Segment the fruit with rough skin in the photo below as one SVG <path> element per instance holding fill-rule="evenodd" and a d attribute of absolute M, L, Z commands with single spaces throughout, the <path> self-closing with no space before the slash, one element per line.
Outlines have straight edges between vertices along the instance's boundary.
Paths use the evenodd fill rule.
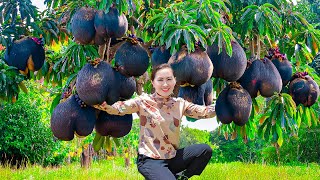
<path fill-rule="evenodd" d="M 136 41 L 127 41 L 119 47 L 120 48 L 116 51 L 115 58 L 115 65 L 120 73 L 128 77 L 131 76 L 139 76 L 143 75 L 146 71 L 149 65 L 149 57 L 147 51 L 142 47 L 140 42 Z"/>
<path fill-rule="evenodd" d="M 115 103 L 119 98 L 119 93 L 113 88 L 118 85 L 116 85 L 115 76 L 114 72 L 112 68 L 107 62 L 101 61 L 98 65 L 94 66 L 88 63 L 79 71 L 76 81 L 76 89 L 80 99 L 84 101 L 88 105 L 94 105 L 103 103 L 105 100 L 109 104 Z"/>
<path fill-rule="evenodd" d="M 225 45 L 223 45 L 221 53 L 219 55 L 219 47 L 215 44 L 207 48 L 207 52 L 212 62 L 214 68 L 213 71 L 212 76 L 216 78 L 221 78 L 229 82 L 232 82 L 238 80 L 243 74 L 246 68 L 247 64 L 247 60 L 246 55 L 243 49 L 238 42 L 234 41 L 231 41 L 232 51 L 232 56 L 230 57 L 227 53 L 225 47 Z"/>
<path fill-rule="evenodd" d="M 249 93 L 244 89 L 243 89 L 239 83 L 234 82 L 230 84 L 219 94 L 216 104 L 216 108 L 217 118 L 224 124 L 228 124 L 232 122 L 233 121 L 236 125 L 241 126 L 245 125 L 248 122 L 252 107 L 252 101 Z"/>
<path fill-rule="evenodd" d="M 133 119 L 132 114 L 130 114 L 122 116 L 115 115 L 111 115 L 103 111 L 101 112 L 100 112 L 99 116 L 96 122 L 95 128 L 97 132 L 103 136 L 107 136 L 118 137 L 116 138 L 122 137 L 128 134 L 130 131 L 132 127 L 132 123 Z"/>
<path fill-rule="evenodd" d="M 71 32 L 74 37 L 75 41 L 80 44 L 86 45 L 87 44 L 92 44 L 95 36 L 95 32 L 94 21 L 96 13 L 96 10 L 90 7 L 80 7 L 82 8 L 78 9 L 72 17 L 71 22 Z"/>
<path fill-rule="evenodd" d="M 185 84 L 189 84 L 197 86 L 199 86 L 203 84 L 209 80 L 212 74 L 213 68 L 212 62 L 211 61 L 207 53 L 201 49 L 197 49 L 193 52 L 189 53 L 188 52 L 185 46 L 180 51 L 172 56 L 171 57 L 168 62 L 171 66 L 174 71 L 174 76 L 175 76 L 178 83 Z"/>

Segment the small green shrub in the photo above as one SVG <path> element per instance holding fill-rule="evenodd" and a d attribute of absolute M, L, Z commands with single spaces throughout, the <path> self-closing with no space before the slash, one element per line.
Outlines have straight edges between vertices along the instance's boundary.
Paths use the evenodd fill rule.
<path fill-rule="evenodd" d="M 58 164 L 62 161 L 62 158 L 58 156 L 54 156 L 54 152 L 59 149 L 59 141 L 55 142 L 51 131 L 48 125 L 41 121 L 42 114 L 35 102 L 30 98 L 32 91 L 28 94 L 20 93 L 18 101 L 15 104 L 7 103 L 0 107 L 0 153 L 1 163 L 7 163 L 19 166 L 23 163 L 32 163 L 30 164 L 38 163 L 43 165 Z"/>

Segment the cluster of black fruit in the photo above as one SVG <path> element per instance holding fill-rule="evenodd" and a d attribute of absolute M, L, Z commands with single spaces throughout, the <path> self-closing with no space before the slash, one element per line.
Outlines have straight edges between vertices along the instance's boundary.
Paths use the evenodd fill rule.
<path fill-rule="evenodd" d="M 128 23 L 125 14 L 119 14 L 119 11 L 114 7 L 109 8 L 108 13 L 103 10 L 97 10 L 93 8 L 89 7 L 82 7 L 76 11 L 71 20 L 71 31 L 75 41 L 80 44 L 93 44 L 100 45 L 105 44 L 108 38 L 119 38 L 123 36 L 126 32 L 128 28 Z"/>
<path fill-rule="evenodd" d="M 215 44 L 207 48 L 207 51 L 211 60 L 213 64 L 214 68 L 212 75 L 214 77 L 223 79 L 231 83 L 224 88 L 222 92 L 218 96 L 215 107 L 216 109 L 217 117 L 221 123 L 226 124 L 233 122 L 237 125 L 242 126 L 246 124 L 249 118 L 251 112 L 252 106 L 252 101 L 250 95 L 245 88 L 235 81 L 239 80 L 244 74 L 246 70 L 247 62 L 246 56 L 244 50 L 237 41 L 231 41 L 232 51 L 232 56 L 230 57 L 227 53 L 225 48 L 225 44 L 223 44 L 221 53 L 219 55 L 219 47 Z"/>
<path fill-rule="evenodd" d="M 38 71 L 43 66 L 45 59 L 45 54 L 43 38 L 27 37 L 26 37 L 19 40 L 15 41 L 7 47 L 4 58 L 6 63 L 10 66 L 12 66 L 17 67 L 21 74 L 28 75 L 30 71 Z"/>
<path fill-rule="evenodd" d="M 306 107 L 309 107 L 313 105 L 317 100 L 319 96 L 319 87 L 315 81 L 309 76 L 307 72 L 298 72 L 296 73 L 295 73 L 290 82 L 289 87 L 289 92 L 296 104 L 297 105 L 301 104 Z"/>
<path fill-rule="evenodd" d="M 179 92 L 178 96 L 182 97 L 194 103 L 202 105 L 209 103 L 208 98 L 212 100 L 212 96 L 204 93 L 206 88 L 208 89 L 212 88 L 210 77 L 221 78 L 231 83 L 219 94 L 216 104 L 216 110 L 218 119 L 225 124 L 233 122 L 240 126 L 246 124 L 251 113 L 252 105 L 252 99 L 260 95 L 264 97 L 271 97 L 276 93 L 280 93 L 283 87 L 287 85 L 290 81 L 295 85 L 290 85 L 290 93 L 297 104 L 301 103 L 305 106 L 310 106 L 316 102 L 319 92 L 319 86 L 308 76 L 299 77 L 297 80 L 292 80 L 292 65 L 285 55 L 280 53 L 279 48 L 270 48 L 266 57 L 262 59 L 256 59 L 252 61 L 248 61 L 244 51 L 238 42 L 232 40 L 232 56 L 230 57 L 226 52 L 225 45 L 223 45 L 221 54 L 217 45 L 208 46 L 206 52 L 199 49 L 192 53 L 187 53 L 184 48 L 174 55 L 170 56 L 168 51 L 163 47 L 159 47 L 153 50 L 152 59 L 153 66 L 162 63 L 168 62 L 174 68 L 177 80 L 180 84 Z M 297 89 L 299 83 L 300 86 L 303 84 L 304 90 Z M 211 87 L 208 84 L 210 81 Z"/>
<path fill-rule="evenodd" d="M 78 102 L 74 94 L 65 101 L 57 105 L 52 114 L 50 123 L 51 129 L 55 137 L 62 140 L 69 141 L 73 139 L 75 134 L 81 137 L 86 136 L 92 133 L 96 120 L 96 114 L 95 109 L 90 106 L 84 107 L 79 106 Z"/>
<path fill-rule="evenodd" d="M 88 136 L 93 130 L 95 128 L 97 132 L 104 136 L 121 137 L 127 134 L 131 130 L 132 124 L 132 115 L 118 116 L 110 115 L 104 112 L 101 112 L 91 107 L 91 105 L 100 104 L 105 101 L 109 104 L 113 104 L 117 101 L 131 98 L 136 89 L 136 83 L 134 77 L 127 77 L 123 75 L 114 68 L 113 68 L 106 62 L 98 60 L 97 64 L 87 63 L 79 72 L 76 81 L 76 88 L 77 94 L 70 97 L 66 101 L 61 103 L 55 108 L 51 118 L 51 129 L 56 137 L 62 140 L 73 140 L 74 134 L 82 136 Z"/>
<path fill-rule="evenodd" d="M 236 41 L 232 41 L 233 52 L 231 57 L 227 54 L 224 46 L 221 53 L 219 54 L 219 49 L 217 45 L 208 46 L 206 51 L 197 47 L 194 52 L 189 53 L 185 47 L 182 47 L 180 51 L 171 56 L 169 50 L 162 46 L 154 49 L 152 55 L 152 65 L 153 67 L 159 64 L 168 62 L 173 69 L 178 83 L 180 86 L 178 90 L 178 96 L 196 104 L 203 105 L 208 105 L 212 104 L 213 100 L 212 84 L 211 77 L 226 79 L 225 80 L 231 82 L 238 80 L 243 74 L 246 69 L 247 61 L 245 53 L 242 47 Z M 224 123 L 230 123 L 232 118 L 238 125 L 244 125 L 248 120 L 251 110 L 251 97 L 239 84 L 237 85 L 230 86 L 224 90 L 224 92 L 219 95 L 217 102 L 217 115 L 219 120 Z M 221 116 L 219 112 L 227 113 L 229 117 Z M 193 118 L 186 118 L 192 122 Z M 227 98 L 233 96 L 237 98 Z M 220 103 L 221 99 L 224 103 Z M 233 103 L 235 105 L 231 107 Z"/>
<path fill-rule="evenodd" d="M 149 65 L 149 57 L 147 51 L 141 46 L 142 40 L 134 36 L 130 36 L 117 50 L 115 56 L 115 67 L 111 67 L 111 65 L 98 58 L 98 63 L 87 63 L 78 73 L 76 81 L 77 98 L 73 96 L 61 104 L 73 103 L 73 98 L 75 102 L 88 105 L 87 107 L 74 109 L 73 112 L 77 117 L 80 113 L 84 117 L 91 120 L 96 129 L 101 135 L 105 136 L 109 135 L 115 137 L 120 137 L 125 135 L 130 131 L 132 124 L 132 115 L 122 116 L 113 116 L 97 110 L 97 114 L 92 118 L 91 105 L 100 104 L 105 101 L 110 105 L 118 101 L 131 98 L 136 89 L 136 83 L 133 76 L 139 76 L 145 73 Z M 116 8 L 111 7 L 108 12 L 93 9 L 89 7 L 82 7 L 72 16 L 71 27 L 73 36 L 75 41 L 81 44 L 93 44 L 100 45 L 106 43 L 107 38 L 115 38 L 122 37 L 127 30 L 128 24 L 125 15 L 121 15 Z M 72 111 L 70 105 L 59 105 L 53 111 L 61 113 L 54 113 L 51 119 L 51 127 L 55 136 L 63 140 L 72 140 L 70 131 L 68 135 L 61 133 L 58 127 L 64 127 L 69 125 L 72 117 L 63 115 L 62 111 Z M 84 123 L 82 127 L 86 128 L 86 132 L 92 132 L 93 128 L 92 124 Z M 80 123 L 83 121 L 75 121 L 75 124 Z M 62 107 L 66 110 L 61 110 Z M 71 131 L 72 128 L 67 129 Z"/>

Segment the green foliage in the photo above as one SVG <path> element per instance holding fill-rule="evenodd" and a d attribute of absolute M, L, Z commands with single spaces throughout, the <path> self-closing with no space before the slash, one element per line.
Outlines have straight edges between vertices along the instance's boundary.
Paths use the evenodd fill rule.
<path fill-rule="evenodd" d="M 165 45 L 168 50 L 170 48 L 171 55 L 176 52 L 184 45 L 186 45 L 189 52 L 195 51 L 195 46 L 199 46 L 203 48 L 208 44 L 211 44 L 216 41 L 221 51 L 222 43 L 226 42 L 228 55 L 231 55 L 232 49 L 230 43 L 230 39 L 232 39 L 231 30 L 228 26 L 222 24 L 219 11 L 228 11 L 223 1 L 202 1 L 198 4 L 195 4 L 194 1 L 185 1 L 177 3 L 172 3 L 165 8 L 153 9 L 148 16 L 152 17 L 148 21 L 145 26 L 145 31 L 151 31 L 153 35 L 155 43 L 158 45 Z M 210 42 L 206 42 L 208 38 Z"/>
<path fill-rule="evenodd" d="M 240 138 L 230 141 L 231 140 L 226 140 L 223 138 L 219 138 L 219 140 L 215 142 L 215 143 L 218 148 L 213 151 L 213 155 L 211 161 L 212 162 L 217 162 L 221 163 L 230 162 L 235 162 L 237 161 L 250 163 L 257 162 L 260 160 L 260 152 L 261 144 L 258 143 L 254 141 L 248 141 L 247 143 L 243 143 L 243 140 Z"/>
<path fill-rule="evenodd" d="M 18 15 L 20 15 L 21 22 L 22 21 L 26 20 L 28 24 L 29 23 L 37 18 L 36 16 L 37 14 L 37 10 L 35 6 L 33 6 L 30 0 L 26 0 L 28 1 L 3 1 L 0 7 L 0 11 L 3 11 L 4 13 L 4 21 L 12 21 L 9 23 L 14 24 L 17 22 Z"/>
<path fill-rule="evenodd" d="M 22 82 L 25 78 L 24 76 L 19 73 L 17 68 L 10 66 L 6 65 L 0 56 L 0 103 L 1 105 L 1 101 L 6 101 L 10 102 L 15 101 L 20 91 L 19 85 L 22 86 L 23 86 Z"/>
<path fill-rule="evenodd" d="M 52 80 L 55 82 L 61 82 L 66 78 L 71 77 L 75 78 L 74 77 L 81 68 L 87 63 L 87 59 L 91 59 L 92 60 L 99 56 L 98 53 L 97 47 L 88 45 L 87 46 L 81 45 L 76 44 L 78 43 L 72 42 L 70 44 L 57 54 L 54 52 L 52 52 L 53 59 L 52 57 L 53 62 L 49 62 L 53 65 L 53 71 L 49 71 L 50 66 L 46 68 L 45 66 L 46 70 L 42 69 L 43 76 L 48 76 L 48 81 Z M 59 59 L 54 58 L 55 56 L 59 56 Z M 60 58 L 59 54 L 60 53 L 63 55 Z M 49 75 L 45 74 L 47 73 L 51 73 Z"/>
<path fill-rule="evenodd" d="M 297 5 L 293 8 L 297 11 L 301 12 L 306 19 L 307 19 L 309 23 L 319 23 L 320 21 L 320 10 L 319 5 L 320 7 L 320 1 L 318 0 L 302 0 L 297 3 Z"/>
<path fill-rule="evenodd" d="M 45 165 L 53 163 L 61 163 L 54 158 L 54 151 L 57 150 L 57 143 L 54 141 L 52 133 L 48 125 L 41 120 L 42 115 L 37 106 L 36 101 L 32 100 L 29 95 L 23 94 L 19 94 L 19 100 L 15 104 L 11 104 L 7 103 L 1 107 L 0 116 L 0 129 L 1 133 L 0 138 L 1 143 L 0 148 L 1 155 L 2 157 L 6 156 L 6 158 L 1 161 L 7 161 L 5 160 L 14 161 L 27 161 L 31 163 L 39 163 Z M 15 164 L 17 162 L 11 162 Z"/>
<path fill-rule="evenodd" d="M 274 5 L 267 3 L 264 4 L 260 6 L 254 5 L 250 5 L 246 7 L 242 10 L 243 13 L 241 18 L 240 19 L 241 26 L 240 27 L 239 25 L 241 37 L 244 38 L 247 33 L 249 32 L 251 37 L 255 34 L 259 35 L 260 36 L 266 36 L 272 39 L 276 39 L 274 38 L 279 34 L 281 27 L 280 19 L 278 10 Z"/>
<path fill-rule="evenodd" d="M 39 17 L 38 18 L 39 13 L 36 7 L 32 4 L 30 0 L 25 1 L 21 1 L 13 0 L 11 1 L 3 1 L 0 5 L 0 12 L 2 16 L 0 16 L 0 20 L 2 28 L 0 32 L 0 43 L 6 46 L 8 46 L 12 43 L 12 39 L 20 39 L 21 34 L 22 35 L 31 35 L 32 31 L 29 27 L 30 25 L 34 31 L 34 28 L 39 28 L 37 24 L 34 22 L 37 22 Z"/>
<path fill-rule="evenodd" d="M 65 1 L 57 0 L 45 0 L 44 3 L 49 9 L 56 9 L 61 7 L 62 6 L 68 5 L 68 9 L 69 11 L 73 11 L 78 8 L 85 6 L 89 6 L 100 10 L 104 10 L 107 12 L 114 4 L 116 7 L 120 12 L 120 13 L 137 11 L 140 9 L 136 9 L 136 5 L 140 2 L 136 0 L 102 0 L 98 1 L 94 0 L 80 0 L 82 1 L 76 0 L 63 0 Z M 144 2 L 146 8 L 149 8 L 150 4 L 150 0 L 146 0 L 142 1 Z M 154 2 L 159 4 L 159 0 Z"/>
<path fill-rule="evenodd" d="M 284 138 L 284 133 L 289 133 L 296 136 L 298 127 L 297 123 L 298 119 L 294 118 L 296 106 L 290 95 L 285 93 L 276 95 L 272 96 L 267 105 L 267 110 L 261 118 L 259 122 L 261 126 L 259 128 L 258 133 L 259 137 L 263 137 L 267 141 L 271 140 L 272 143 L 276 143 L 280 146 L 282 146 Z"/>
<path fill-rule="evenodd" d="M 279 153 L 277 153 L 277 149 L 273 146 L 268 146 L 262 150 L 262 155 L 266 163 L 271 164 L 279 164 L 277 163 L 293 165 L 291 164 L 310 163 L 320 163 L 320 155 L 319 151 L 316 151 L 320 148 L 319 145 L 320 139 L 319 132 L 319 128 L 311 128 L 309 129 L 305 129 L 300 131 L 299 137 L 294 137 L 288 138 L 281 148 L 279 149 Z"/>
<path fill-rule="evenodd" d="M 180 132 L 180 142 L 179 147 L 181 148 L 195 144 L 203 143 L 211 146 L 211 148 L 215 149 L 215 146 L 211 144 L 210 139 L 210 133 L 207 131 L 200 130 L 187 127 L 182 126 Z"/>

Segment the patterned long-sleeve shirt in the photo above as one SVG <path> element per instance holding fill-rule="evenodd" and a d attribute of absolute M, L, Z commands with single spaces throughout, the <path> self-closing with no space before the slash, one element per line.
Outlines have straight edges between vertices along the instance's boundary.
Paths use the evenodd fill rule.
<path fill-rule="evenodd" d="M 116 115 L 120 115 L 136 113 L 140 116 L 140 135 L 138 153 L 157 159 L 169 159 L 174 158 L 179 145 L 181 118 L 182 120 L 183 115 L 198 119 L 210 118 L 216 116 L 214 105 L 206 106 L 202 106 L 191 103 L 181 98 L 175 98 L 171 97 L 167 98 L 163 98 L 155 94 L 150 95 L 148 94 L 143 94 L 135 98 L 125 101 L 119 101 L 111 105 L 104 104 L 102 105 L 94 105 L 95 108 L 105 111 L 110 114 Z"/>

